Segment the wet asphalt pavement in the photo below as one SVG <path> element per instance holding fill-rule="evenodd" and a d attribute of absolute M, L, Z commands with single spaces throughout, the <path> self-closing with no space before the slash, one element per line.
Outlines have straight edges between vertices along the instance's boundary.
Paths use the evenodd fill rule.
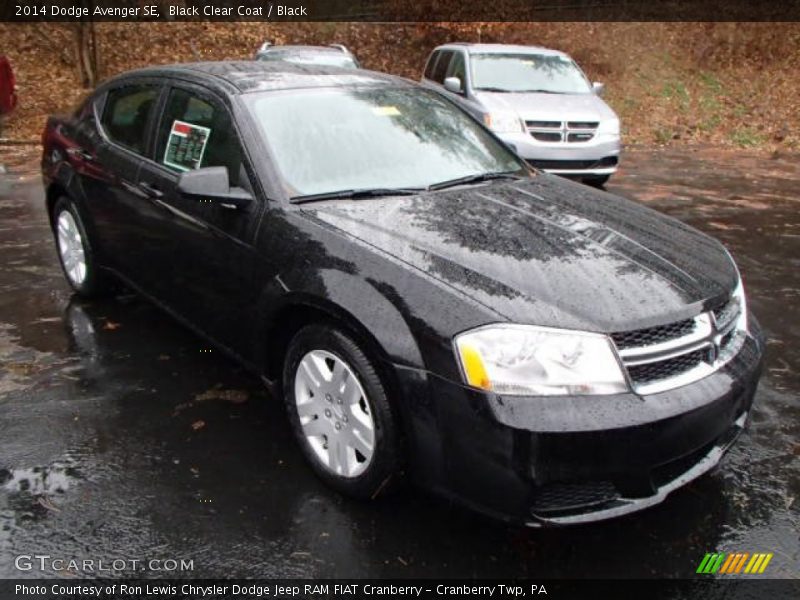
<path fill-rule="evenodd" d="M 267 395 L 259 382 L 147 303 L 130 295 L 91 304 L 72 297 L 60 271 L 45 214 L 41 185 L 31 161 L 11 161 L 10 193 L 0 198 L 0 577 L 41 576 L 38 572 L 19 573 L 13 563 L 19 554 L 46 554 L 67 559 L 191 559 L 195 570 L 174 575 L 204 577 L 690 577 L 706 551 L 775 552 L 768 570 L 773 577 L 800 577 L 800 225 L 800 161 L 795 158 L 774 159 L 682 149 L 628 152 L 623 171 L 608 189 L 648 204 L 722 239 L 739 261 L 752 308 L 769 336 L 767 364 L 749 429 L 716 471 L 670 496 L 665 503 L 647 511 L 602 524 L 557 530 L 525 530 L 479 517 L 412 488 L 379 503 L 360 503 L 342 498 L 317 481 L 294 446 L 280 403 Z"/>

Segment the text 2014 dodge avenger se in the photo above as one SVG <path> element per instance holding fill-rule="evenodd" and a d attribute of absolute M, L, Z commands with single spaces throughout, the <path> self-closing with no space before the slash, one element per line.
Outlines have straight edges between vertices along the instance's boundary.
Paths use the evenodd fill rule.
<path fill-rule="evenodd" d="M 530 525 L 578 523 L 608 518 L 647 507 L 714 466 L 745 425 L 761 368 L 763 342 L 758 325 L 748 312 L 738 269 L 723 245 L 680 222 L 629 201 L 531 169 L 479 122 L 435 92 L 388 75 L 276 63 L 243 62 L 189 64 L 132 71 L 103 84 L 72 116 L 48 120 L 43 159 L 47 204 L 65 277 L 78 293 L 88 296 L 104 291 L 112 273 L 244 363 L 283 395 L 292 428 L 312 469 L 333 488 L 358 497 L 378 496 L 407 472 L 419 484 L 489 514 Z"/>

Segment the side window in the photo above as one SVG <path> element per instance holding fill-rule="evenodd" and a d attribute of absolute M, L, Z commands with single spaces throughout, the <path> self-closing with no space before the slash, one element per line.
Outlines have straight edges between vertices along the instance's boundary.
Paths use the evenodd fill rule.
<path fill-rule="evenodd" d="M 440 50 L 435 50 L 430 56 L 426 65 L 423 76 L 429 80 L 433 78 L 433 73 L 437 58 L 440 56 L 441 52 Z"/>
<path fill-rule="evenodd" d="M 216 101 L 179 88 L 174 88 L 170 93 L 159 130 L 156 160 L 167 167 L 177 172 L 212 166 L 227 166 L 232 187 L 239 185 L 242 174 L 242 150 L 227 110 Z"/>
<path fill-rule="evenodd" d="M 453 52 L 453 51 L 444 50 L 441 54 L 435 66 L 432 79 L 439 83 L 443 83 Z"/>
<path fill-rule="evenodd" d="M 106 133 L 111 140 L 139 154 L 145 154 L 145 147 L 148 121 L 155 104 L 159 91 L 156 86 L 135 85 L 118 88 L 109 92 L 102 118 L 102 124 Z"/>
<path fill-rule="evenodd" d="M 461 82 L 461 90 L 465 90 L 466 78 L 466 72 L 464 55 L 460 52 L 455 52 L 446 73 L 446 77 L 458 77 Z"/>

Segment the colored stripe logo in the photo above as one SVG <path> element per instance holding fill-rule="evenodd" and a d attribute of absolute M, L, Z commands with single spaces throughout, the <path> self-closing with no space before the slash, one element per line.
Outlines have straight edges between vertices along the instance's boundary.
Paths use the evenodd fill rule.
<path fill-rule="evenodd" d="M 696 571 L 699 574 L 760 574 L 765 572 L 767 566 L 773 557 L 773 553 L 759 553 L 736 552 L 732 553 L 706 553 Z"/>

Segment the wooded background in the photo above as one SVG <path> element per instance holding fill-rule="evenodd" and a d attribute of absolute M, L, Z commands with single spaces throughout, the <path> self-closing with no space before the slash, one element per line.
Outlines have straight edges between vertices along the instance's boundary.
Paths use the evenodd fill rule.
<path fill-rule="evenodd" d="M 624 141 L 629 144 L 670 144 L 703 143 L 779 151 L 800 149 L 797 124 L 800 113 L 800 23 L 635 23 L 631 22 L 527 23 L 421 23 L 399 24 L 344 23 L 221 23 L 187 22 L 173 23 L 75 23 L 0 24 L 0 54 L 8 54 L 17 73 L 19 105 L 7 122 L 3 138 L 13 140 L 38 140 L 47 114 L 69 110 L 98 81 L 132 68 L 156 64 L 203 60 L 250 59 L 261 42 L 317 44 L 345 43 L 367 68 L 418 79 L 428 54 L 435 45 L 451 41 L 516 43 L 553 47 L 570 53 L 592 79 L 606 83 L 606 99 L 621 117 Z"/>

